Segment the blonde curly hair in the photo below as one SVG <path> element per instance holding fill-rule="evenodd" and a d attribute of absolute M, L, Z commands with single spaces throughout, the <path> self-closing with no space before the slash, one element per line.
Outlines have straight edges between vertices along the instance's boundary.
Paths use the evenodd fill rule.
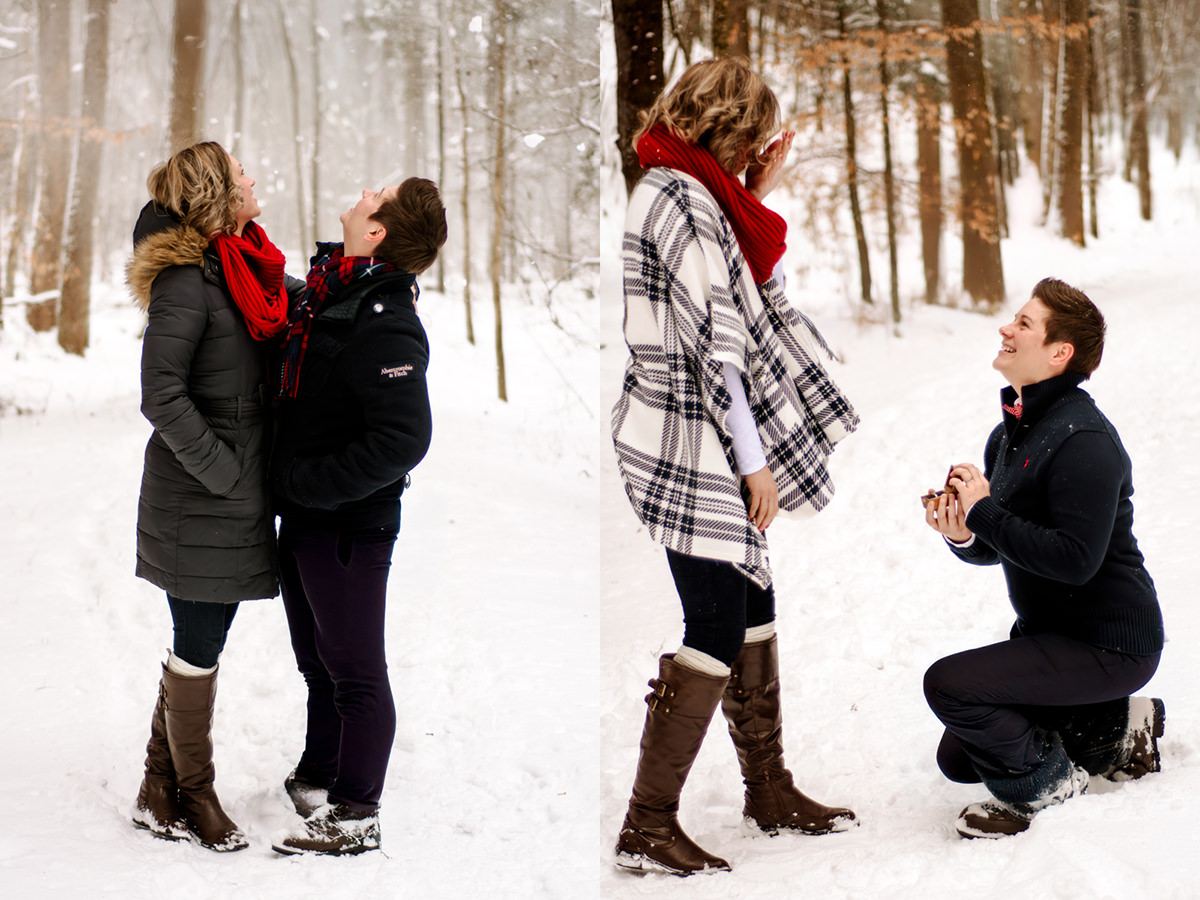
<path fill-rule="evenodd" d="M 749 145 L 751 157 L 758 158 L 781 125 L 781 114 L 777 99 L 762 77 L 751 69 L 745 60 L 738 58 L 703 60 L 690 66 L 672 87 L 661 94 L 649 108 L 641 113 L 641 125 L 634 137 L 634 144 L 654 125 L 663 124 L 682 139 L 708 150 L 722 168 L 736 175 L 739 163 L 744 163 L 743 151 Z"/>
<path fill-rule="evenodd" d="M 235 176 L 229 154 L 219 143 L 209 141 L 195 144 L 179 151 L 153 169 L 147 179 L 147 187 L 154 202 L 206 237 L 219 233 L 231 234 L 236 230 L 238 213 L 244 202 L 244 194 Z"/>

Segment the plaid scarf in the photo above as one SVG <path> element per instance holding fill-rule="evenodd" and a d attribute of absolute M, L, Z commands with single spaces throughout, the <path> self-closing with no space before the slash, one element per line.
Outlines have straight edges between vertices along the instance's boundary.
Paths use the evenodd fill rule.
<path fill-rule="evenodd" d="M 775 278 L 756 286 L 731 228 L 713 198 L 698 181 L 667 167 L 648 171 L 630 198 L 623 249 L 626 341 L 630 351 L 621 394 L 612 412 L 612 433 L 622 479 L 630 502 L 652 539 L 682 554 L 729 561 L 764 588 L 771 583 L 766 539 L 750 521 L 726 420 L 732 403 L 724 379 L 724 362 L 732 363 L 742 374 L 764 454 L 777 483 L 781 509 L 802 516 L 817 513 L 831 501 L 834 490 L 826 462 L 836 443 L 858 426 L 857 414 L 818 360 L 829 349 L 810 321 L 789 304 Z"/>
<path fill-rule="evenodd" d="M 393 265 L 371 257 L 345 257 L 342 245 L 337 245 L 328 256 L 315 262 L 306 279 L 307 285 L 304 295 L 290 315 L 286 334 L 283 339 L 280 389 L 279 396 L 296 397 L 298 389 L 300 374 L 314 318 L 349 285 L 358 279 L 396 270 Z"/>
<path fill-rule="evenodd" d="M 645 133 L 639 141 L 636 150 L 643 169 L 662 166 L 682 171 L 701 182 L 717 202 L 736 235 L 739 246 L 754 274 L 755 283 L 760 284 L 768 280 L 786 248 L 785 240 L 787 228 L 784 218 L 763 205 L 737 178 L 721 167 L 708 151 L 675 135 L 665 125 L 657 124 Z"/>
<path fill-rule="evenodd" d="M 284 285 L 284 257 L 259 225 L 251 221 L 245 225 L 242 235 L 218 234 L 211 238 L 210 243 L 216 250 L 221 261 L 223 275 L 231 296 L 241 312 L 251 335 L 255 340 L 262 341 L 277 336 L 288 324 L 287 294 Z"/>

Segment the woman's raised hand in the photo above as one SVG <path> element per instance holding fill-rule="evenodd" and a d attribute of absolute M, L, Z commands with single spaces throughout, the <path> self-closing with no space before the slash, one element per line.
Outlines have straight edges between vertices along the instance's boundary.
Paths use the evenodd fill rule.
<path fill-rule="evenodd" d="M 795 136 L 794 131 L 784 131 L 781 136 L 771 143 L 759 158 L 750 160 L 746 170 L 745 183 L 751 194 L 761 201 L 778 186 L 782 178 L 783 166 Z"/>

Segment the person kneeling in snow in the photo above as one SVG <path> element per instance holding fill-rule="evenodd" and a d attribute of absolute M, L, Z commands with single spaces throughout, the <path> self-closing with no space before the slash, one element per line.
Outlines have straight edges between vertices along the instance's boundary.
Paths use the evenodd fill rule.
<path fill-rule="evenodd" d="M 280 523 L 279 556 L 281 586 L 294 654 L 308 688 L 305 750 L 284 786 L 304 823 L 272 846 L 280 853 L 354 854 L 380 848 L 378 809 L 397 721 L 385 656 L 384 627 L 388 572 L 400 521 L 400 495 L 429 447 L 432 425 L 426 380 L 429 345 L 416 310 L 417 276 L 433 264 L 448 232 L 437 186 L 425 179 L 412 178 L 379 191 L 365 190 L 359 203 L 342 215 L 343 244 L 319 244 L 303 297 L 291 313 L 275 385 L 281 398 L 278 435 L 271 482 Z"/>
<path fill-rule="evenodd" d="M 1054 279 L 1043 279 L 1012 321 L 999 329 L 1003 344 L 992 365 L 1011 385 L 1002 391 L 1003 422 L 992 431 L 985 448 L 986 472 L 968 463 L 952 467 L 945 491 L 924 497 L 926 522 L 944 537 L 956 557 L 975 565 L 1002 565 L 1017 618 L 1008 641 L 948 656 L 930 666 L 923 683 L 928 704 L 946 728 L 936 757 L 941 770 L 952 782 L 985 784 L 994 798 L 965 807 L 955 825 L 962 837 L 996 838 L 1025 831 L 1038 811 L 1086 792 L 1090 774 L 1116 781 L 1135 779 L 1160 768 L 1156 738 L 1162 736 L 1165 716 L 1162 700 L 1129 696 L 1154 676 L 1163 646 L 1163 623 L 1155 589 L 1133 534 L 1131 462 L 1114 428 L 1079 385 L 1099 366 L 1106 328 L 1100 312 L 1082 292 Z"/>

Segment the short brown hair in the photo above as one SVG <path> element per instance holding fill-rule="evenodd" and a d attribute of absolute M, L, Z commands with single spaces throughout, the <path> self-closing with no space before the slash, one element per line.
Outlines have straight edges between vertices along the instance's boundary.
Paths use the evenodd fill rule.
<path fill-rule="evenodd" d="M 179 151 L 153 168 L 147 180 L 147 187 L 154 202 L 206 237 L 219 233 L 231 234 L 236 230 L 238 212 L 244 203 L 244 195 L 233 171 L 228 152 L 218 143 L 210 141 L 194 144 Z"/>
<path fill-rule="evenodd" d="M 780 128 L 780 109 L 777 99 L 762 77 L 751 69 L 745 60 L 737 58 L 705 60 L 694 64 L 683 73 L 675 84 L 658 97 L 650 108 L 641 113 L 641 126 L 634 138 L 634 143 L 653 126 L 661 123 L 681 138 L 708 150 L 722 168 L 733 173 L 741 152 L 748 143 L 753 156 L 758 156 L 765 149 L 767 142 Z"/>
<path fill-rule="evenodd" d="M 1042 302 L 1048 309 L 1045 325 L 1046 336 L 1045 343 L 1064 342 L 1072 344 L 1074 352 L 1066 370 L 1090 377 L 1101 361 L 1106 333 L 1105 321 L 1099 310 L 1083 292 L 1057 279 L 1045 278 L 1034 287 L 1032 296 Z"/>
<path fill-rule="evenodd" d="M 386 233 L 374 255 L 403 270 L 415 274 L 420 274 L 430 267 L 436 259 L 440 248 L 447 240 L 447 227 L 444 208 L 436 185 L 428 179 L 412 177 L 400 184 L 395 196 L 384 201 L 370 219 L 384 226 Z"/>

